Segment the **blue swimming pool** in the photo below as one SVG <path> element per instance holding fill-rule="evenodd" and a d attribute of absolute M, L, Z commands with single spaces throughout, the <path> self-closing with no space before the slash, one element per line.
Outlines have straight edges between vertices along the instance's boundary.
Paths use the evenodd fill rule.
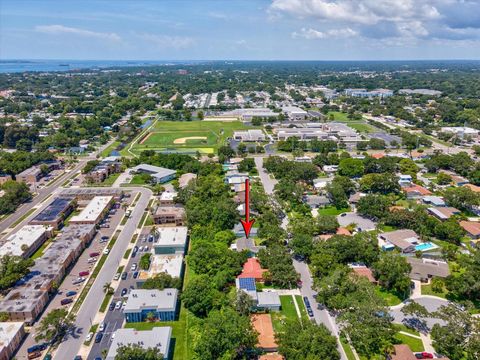
<path fill-rule="evenodd" d="M 415 246 L 415 250 L 418 251 L 426 251 L 438 248 L 438 246 L 430 242 L 425 242 L 427 243 L 422 243 Z"/>

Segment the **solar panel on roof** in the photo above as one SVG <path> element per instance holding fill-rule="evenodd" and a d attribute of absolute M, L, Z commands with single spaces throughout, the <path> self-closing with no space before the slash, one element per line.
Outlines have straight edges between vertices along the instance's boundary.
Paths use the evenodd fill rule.
<path fill-rule="evenodd" d="M 256 291 L 255 279 L 253 278 L 239 278 L 239 288 L 248 291 Z"/>

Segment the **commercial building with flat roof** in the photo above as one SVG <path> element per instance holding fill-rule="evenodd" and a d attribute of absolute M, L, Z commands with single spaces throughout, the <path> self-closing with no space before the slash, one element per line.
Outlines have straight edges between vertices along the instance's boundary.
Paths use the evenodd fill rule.
<path fill-rule="evenodd" d="M 6 312 L 9 316 L 10 320 L 24 321 L 29 324 L 33 322 L 43 310 L 49 299 L 49 294 L 54 284 L 60 284 L 66 274 L 66 270 L 79 256 L 87 244 L 94 236 L 96 229 L 94 224 L 88 224 L 86 225 L 70 225 L 63 230 L 46 250 L 42 256 L 35 260 L 35 265 L 30 269 L 30 273 L 16 283 L 14 288 L 0 301 L 0 312 Z"/>
<path fill-rule="evenodd" d="M 298 120 L 305 120 L 308 116 L 308 112 L 298 107 L 294 106 L 285 106 L 287 107 L 282 107 L 282 112 L 291 120 L 297 121 Z"/>
<path fill-rule="evenodd" d="M 140 164 L 131 169 L 131 172 L 138 173 L 145 173 L 151 175 L 152 179 L 157 183 L 164 183 L 174 179 L 176 176 L 176 171 L 169 169 L 151 165 L 147 164 Z"/>
<path fill-rule="evenodd" d="M 36 166 L 33 166 L 21 172 L 15 176 L 17 182 L 24 182 L 28 184 L 33 184 L 39 180 L 42 176 L 42 172 L 40 168 Z"/>
<path fill-rule="evenodd" d="M 144 282 L 146 279 L 151 278 L 158 274 L 162 273 L 166 273 L 173 277 L 182 278 L 183 270 L 183 266 L 184 256 L 181 254 L 173 254 L 171 255 L 152 255 L 150 267 L 148 271 L 141 271 L 138 278 L 140 283 Z"/>
<path fill-rule="evenodd" d="M 168 326 L 163 327 L 155 327 L 147 331 L 138 331 L 134 329 L 124 328 L 119 329 L 115 332 L 115 336 L 111 344 L 107 355 L 106 360 L 115 360 L 118 349 L 123 346 L 137 345 L 144 349 L 152 348 L 156 349 L 158 353 L 162 354 L 165 360 L 171 359 L 170 348 L 170 344 L 172 333 L 172 328 Z"/>
<path fill-rule="evenodd" d="M 185 250 L 187 241 L 187 237 L 188 227 L 163 227 L 161 228 L 157 228 L 158 237 L 157 242 L 153 244 L 154 253 L 158 255 L 173 254 L 183 254 Z"/>
<path fill-rule="evenodd" d="M 130 292 L 123 311 L 126 322 L 141 322 L 146 320 L 150 313 L 154 314 L 157 320 L 164 321 L 171 321 L 175 320 L 178 297 L 178 290 L 173 288 L 167 288 L 162 290 L 155 289 L 151 290 L 147 289 L 135 289 Z"/>
<path fill-rule="evenodd" d="M 7 238 L 5 243 L 0 248 L 0 257 L 9 254 L 15 256 L 19 256 L 27 258 L 33 254 L 52 234 L 52 228 L 41 225 L 25 225 L 18 231 Z"/>
<path fill-rule="evenodd" d="M 165 191 L 160 195 L 159 200 L 160 205 L 164 206 L 165 205 L 174 205 L 175 201 L 174 201 L 178 194 L 177 192 L 173 191 Z"/>
<path fill-rule="evenodd" d="M 232 137 L 236 140 L 244 142 L 252 142 L 265 141 L 266 137 L 263 131 L 259 129 L 249 129 L 251 130 L 239 131 L 235 131 Z"/>
<path fill-rule="evenodd" d="M 61 196 L 66 197 L 73 197 L 77 200 L 90 200 L 97 196 L 112 196 L 115 200 L 119 200 L 123 197 L 124 193 L 122 189 L 110 188 L 104 187 L 106 188 L 74 188 L 66 189 L 62 191 Z"/>
<path fill-rule="evenodd" d="M 181 227 L 185 222 L 185 211 L 183 207 L 165 206 L 159 206 L 153 215 L 153 219 L 156 224 L 174 224 Z"/>
<path fill-rule="evenodd" d="M 24 324 L 23 322 L 0 322 L 0 360 L 7 360 L 11 359 L 13 354 L 17 349 L 22 340 L 25 335 Z"/>
<path fill-rule="evenodd" d="M 47 225 L 52 227 L 57 230 L 61 225 L 64 219 L 74 210 L 75 202 L 73 198 L 60 197 L 56 198 L 46 207 L 29 222 L 29 224 L 36 225 Z"/>
<path fill-rule="evenodd" d="M 97 196 L 92 199 L 84 209 L 78 215 L 74 216 L 70 219 L 70 224 L 98 224 L 104 217 L 109 210 L 112 205 L 114 201 L 112 196 Z"/>

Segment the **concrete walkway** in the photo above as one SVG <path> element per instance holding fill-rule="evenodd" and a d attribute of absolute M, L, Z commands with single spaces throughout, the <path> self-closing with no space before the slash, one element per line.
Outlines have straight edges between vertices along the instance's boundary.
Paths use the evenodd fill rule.
<path fill-rule="evenodd" d="M 297 302 L 297 300 L 295 296 L 293 295 L 291 295 L 293 300 L 294 304 L 297 314 L 298 318 L 301 319 L 301 314 L 299 306 Z"/>

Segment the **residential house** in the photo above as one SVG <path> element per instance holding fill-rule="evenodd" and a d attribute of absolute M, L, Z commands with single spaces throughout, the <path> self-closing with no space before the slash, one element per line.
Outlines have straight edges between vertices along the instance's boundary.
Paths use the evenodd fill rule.
<path fill-rule="evenodd" d="M 190 181 L 197 179 L 197 175 L 192 173 L 186 173 L 182 175 L 181 175 L 179 179 L 179 186 L 182 190 L 183 189 L 190 183 Z"/>
<path fill-rule="evenodd" d="M 404 253 L 409 253 L 415 251 L 415 245 L 419 244 L 420 240 L 419 236 L 413 230 L 405 229 L 382 233 L 378 235 L 378 238 L 382 244 L 383 241 L 382 250 L 391 250 L 395 247 L 399 249 Z"/>
<path fill-rule="evenodd" d="M 476 240 L 480 239 L 480 224 L 479 222 L 469 221 L 460 221 L 460 225 L 467 233 L 469 237 L 475 240 Z"/>
<path fill-rule="evenodd" d="M 258 335 L 258 339 L 257 348 L 258 348 L 266 352 L 273 352 L 277 351 L 278 347 L 275 337 L 275 333 L 273 327 L 271 316 L 270 314 L 254 314 L 250 316 L 253 328 L 257 331 Z"/>
<path fill-rule="evenodd" d="M 448 220 L 452 216 L 460 214 L 460 210 L 457 209 L 452 207 L 430 207 L 426 209 L 429 213 L 437 218 L 442 221 Z"/>
<path fill-rule="evenodd" d="M 241 237 L 236 240 L 229 248 L 235 251 L 240 252 L 247 250 L 249 254 L 249 256 L 253 256 L 258 253 L 260 249 L 265 249 L 265 246 L 257 246 L 252 238 Z"/>
<path fill-rule="evenodd" d="M 422 198 L 422 202 L 425 204 L 430 205 L 436 207 L 444 207 L 447 205 L 442 197 L 434 196 L 425 196 Z"/>
<path fill-rule="evenodd" d="M 412 268 L 410 274 L 410 278 L 415 279 L 413 280 L 427 281 L 433 277 L 446 278 L 450 273 L 449 267 L 447 262 L 440 261 L 436 260 L 423 258 L 407 257 L 408 262 Z"/>
<path fill-rule="evenodd" d="M 430 195 L 432 194 L 429 190 L 419 185 L 413 183 L 409 186 L 402 187 L 402 190 L 406 195 L 408 199 L 415 199 Z"/>
<path fill-rule="evenodd" d="M 263 281 L 263 273 L 269 270 L 263 269 L 260 264 L 260 263 L 257 258 L 249 258 L 245 263 L 243 266 L 242 274 L 238 275 L 238 278 L 253 278 L 257 281 Z"/>

